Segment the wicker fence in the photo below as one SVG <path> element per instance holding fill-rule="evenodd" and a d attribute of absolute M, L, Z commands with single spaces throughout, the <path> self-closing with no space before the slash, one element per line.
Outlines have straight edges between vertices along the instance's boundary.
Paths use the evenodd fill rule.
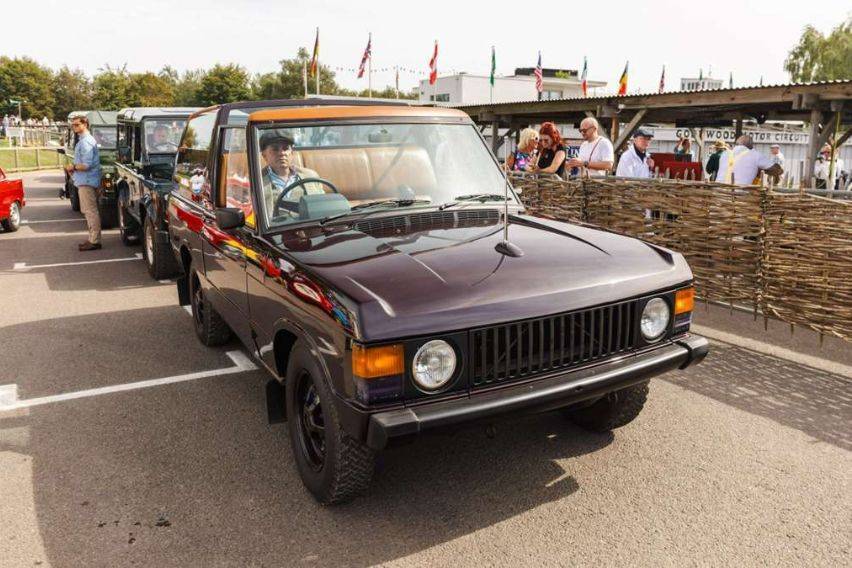
<path fill-rule="evenodd" d="M 805 326 L 818 332 L 852 341 L 852 202 L 796 193 L 781 193 L 768 188 L 735 186 L 710 182 L 667 180 L 628 180 L 616 178 L 573 180 L 516 175 L 511 178 L 515 187 L 522 188 L 521 197 L 531 214 L 567 221 L 586 223 L 639 238 L 681 252 L 689 262 L 695 275 L 697 292 L 702 299 L 742 306 L 789 323 Z"/>

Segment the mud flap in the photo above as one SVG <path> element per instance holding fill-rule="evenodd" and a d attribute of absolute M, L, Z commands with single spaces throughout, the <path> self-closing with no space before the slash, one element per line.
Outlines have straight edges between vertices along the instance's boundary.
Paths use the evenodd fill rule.
<path fill-rule="evenodd" d="M 266 385 L 266 397 L 268 417 L 268 423 L 273 424 L 286 422 L 285 386 L 276 379 L 270 379 Z"/>

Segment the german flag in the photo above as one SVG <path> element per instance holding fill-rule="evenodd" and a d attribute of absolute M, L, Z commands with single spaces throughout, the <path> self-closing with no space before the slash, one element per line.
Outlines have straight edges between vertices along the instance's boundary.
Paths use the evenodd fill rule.
<path fill-rule="evenodd" d="M 319 56 L 319 30 L 317 27 L 315 41 L 312 58 L 310 64 L 309 71 L 310 77 L 315 77 L 318 72 Z"/>
<path fill-rule="evenodd" d="M 619 80 L 619 84 L 618 95 L 621 96 L 626 95 L 627 91 L 628 75 L 628 70 L 629 60 L 625 66 L 624 70 Z"/>

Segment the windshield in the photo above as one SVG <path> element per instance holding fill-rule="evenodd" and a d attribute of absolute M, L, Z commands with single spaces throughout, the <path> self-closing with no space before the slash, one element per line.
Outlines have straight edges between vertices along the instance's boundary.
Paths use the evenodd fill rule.
<path fill-rule="evenodd" d="M 184 119 L 150 119 L 143 121 L 144 129 L 143 133 L 145 142 L 145 146 L 147 153 L 176 153 L 186 120 Z"/>
<path fill-rule="evenodd" d="M 373 202 L 383 201 L 374 207 L 435 207 L 472 194 L 503 195 L 505 179 L 473 125 L 424 123 L 408 124 L 387 123 L 383 124 L 344 124 L 256 129 L 265 216 L 270 227 L 307 220 L 346 215 L 350 209 L 362 210 Z M 329 183 L 314 181 L 317 177 Z M 298 181 L 314 178 L 302 184 Z"/>
<path fill-rule="evenodd" d="M 91 128 L 91 132 L 99 148 L 108 149 L 116 149 L 116 144 L 117 132 L 115 126 L 96 126 Z"/>

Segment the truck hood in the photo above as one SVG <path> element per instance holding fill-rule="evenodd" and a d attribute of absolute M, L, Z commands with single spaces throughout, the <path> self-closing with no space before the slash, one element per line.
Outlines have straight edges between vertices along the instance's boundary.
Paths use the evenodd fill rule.
<path fill-rule="evenodd" d="M 520 215 L 510 215 L 509 240 L 523 251 L 523 257 L 508 257 L 494 250 L 503 239 L 503 225 L 496 210 L 479 210 L 489 212 L 470 222 L 460 221 L 451 211 L 430 213 L 433 220 L 449 214 L 454 222 L 407 223 L 401 230 L 385 218 L 356 223 L 351 226 L 288 232 L 279 237 L 279 245 L 293 260 L 335 290 L 346 295 L 357 304 L 358 334 L 363 341 L 383 340 L 458 330 L 563 312 L 634 297 L 683 284 L 692 280 L 692 273 L 681 255 L 638 240 L 594 229 Z"/>

